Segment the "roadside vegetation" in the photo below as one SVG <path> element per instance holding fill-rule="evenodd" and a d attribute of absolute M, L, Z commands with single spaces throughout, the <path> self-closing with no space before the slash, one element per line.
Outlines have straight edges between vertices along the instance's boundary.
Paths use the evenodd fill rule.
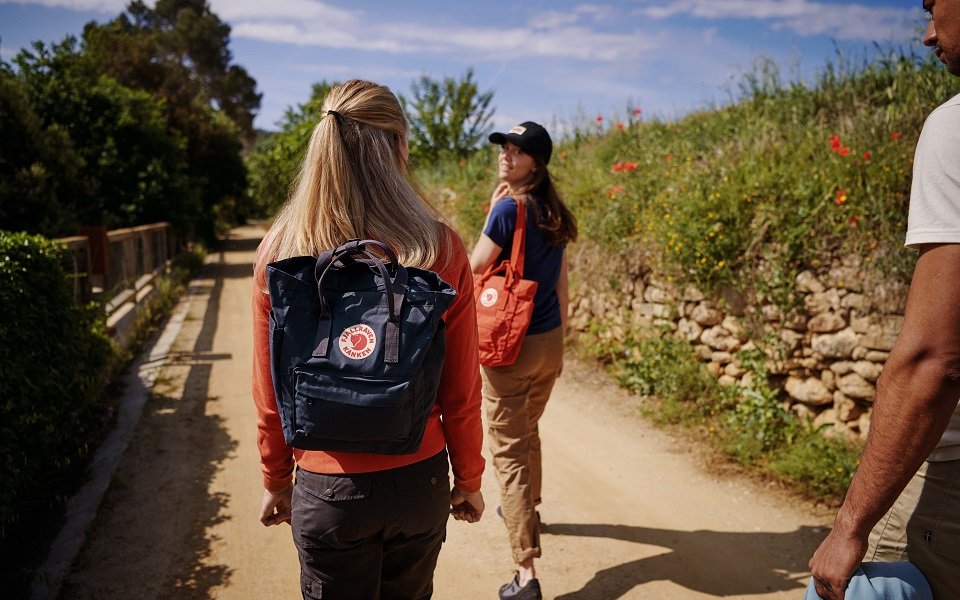
<path fill-rule="evenodd" d="M 103 307 L 96 303 L 77 305 L 73 295 L 73 283 L 63 267 L 67 253 L 63 245 L 40 236 L 0 231 L 0 314 L 5 315 L 0 324 L 0 424 L 0 466 L 5 482 L 0 493 L 0 582 L 16 597 L 27 597 L 34 567 L 44 559 L 48 545 L 58 533 L 64 506 L 86 479 L 86 470 L 97 449 L 115 425 L 119 390 L 116 378 L 140 350 L 178 301 L 187 283 L 201 268 L 205 252 L 200 243 L 177 256 L 169 272 L 153 281 L 158 291 L 140 308 L 129 347 L 121 347 L 109 337 Z"/>
<path fill-rule="evenodd" d="M 787 314 L 794 306 L 796 274 L 828 265 L 836 257 L 858 257 L 866 281 L 897 280 L 908 283 L 915 256 L 903 248 L 914 149 L 925 115 L 957 90 L 942 68 L 926 51 L 909 49 L 875 53 L 856 63 L 840 57 L 824 67 L 813 82 L 785 81 L 776 66 L 762 61 L 739 85 L 736 103 L 704 110 L 672 122 L 645 117 L 640 106 L 627 106 L 622 114 L 604 115 L 559 127 L 570 132 L 555 148 L 551 170 L 580 224 L 580 240 L 570 254 L 642 256 L 654 271 L 675 282 L 693 284 L 709 294 L 728 287 L 752 304 L 778 304 Z M 572 343 L 574 348 L 601 362 L 625 386 L 646 398 L 644 411 L 656 422 L 685 427 L 740 465 L 779 481 L 814 499 L 834 504 L 842 498 L 857 464 L 861 443 L 833 436 L 788 412 L 767 376 L 762 348 L 737 357 L 753 375 L 751 387 L 720 387 L 692 355 L 690 345 L 656 330 L 628 331 L 625 341 L 600 334 L 615 323 L 595 323 Z M 452 219 L 469 245 L 483 224 L 484 208 L 495 185 L 495 152 L 483 147 L 467 160 L 443 162 L 418 174 L 435 203 Z M 572 285 L 589 287 L 623 274 L 574 271 Z"/>

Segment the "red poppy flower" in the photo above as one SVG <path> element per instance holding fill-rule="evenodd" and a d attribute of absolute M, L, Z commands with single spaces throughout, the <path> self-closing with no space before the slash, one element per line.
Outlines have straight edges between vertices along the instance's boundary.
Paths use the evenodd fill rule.
<path fill-rule="evenodd" d="M 619 131 L 624 131 L 625 129 L 624 125 L 621 123 L 617 123 L 616 125 L 616 129 Z"/>
<path fill-rule="evenodd" d="M 849 155 L 850 153 L 850 148 L 845 146 L 836 151 L 839 156 L 845 157 Z"/>
<path fill-rule="evenodd" d="M 857 227 L 859 220 L 860 219 L 856 216 L 851 216 L 849 219 L 849 223 L 850 227 L 855 228 Z"/>
<path fill-rule="evenodd" d="M 841 140 L 839 136 L 834 134 L 830 136 L 830 143 L 831 151 L 836 152 L 841 149 L 842 145 Z"/>
<path fill-rule="evenodd" d="M 639 116 L 642 114 L 642 110 L 639 108 L 634 108 L 632 111 L 633 116 Z"/>
<path fill-rule="evenodd" d="M 864 151 L 862 156 L 864 161 L 867 161 L 871 160 L 872 156 L 872 152 L 870 151 Z"/>
<path fill-rule="evenodd" d="M 893 140 L 897 140 L 899 139 L 901 135 L 900 132 L 894 132 L 890 134 L 890 138 Z"/>
<path fill-rule="evenodd" d="M 598 123 L 602 123 L 603 122 L 603 118 L 602 115 L 598 115 L 596 119 L 596 120 Z"/>
<path fill-rule="evenodd" d="M 836 205 L 841 205 L 845 203 L 847 199 L 847 193 L 845 189 L 841 188 L 836 191 L 834 200 Z"/>

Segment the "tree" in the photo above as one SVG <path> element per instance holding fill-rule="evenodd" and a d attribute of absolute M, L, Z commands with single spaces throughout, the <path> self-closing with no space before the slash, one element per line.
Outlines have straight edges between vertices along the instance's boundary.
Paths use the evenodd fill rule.
<path fill-rule="evenodd" d="M 422 75 L 412 86 L 413 102 L 401 98 L 411 129 L 410 149 L 414 164 L 428 164 L 444 159 L 463 159 L 472 154 L 487 132 L 494 110 L 489 107 L 493 97 L 493 91 L 481 93 L 473 79 L 473 69 L 468 69 L 464 77 L 458 80 L 446 76 L 441 82 Z"/>
<path fill-rule="evenodd" d="M 84 30 L 84 39 L 88 49 L 105 70 L 127 86 L 158 93 L 177 107 L 187 107 L 199 100 L 225 112 L 234 122 L 249 142 L 253 137 L 253 116 L 259 108 L 261 96 L 256 90 L 256 82 L 241 66 L 231 65 L 232 56 L 229 50 L 230 27 L 212 12 L 205 0 L 158 0 L 152 9 L 139 0 L 135 0 L 128 5 L 126 12 L 106 24 L 89 23 Z"/>
<path fill-rule="evenodd" d="M 76 216 L 77 198 L 85 196 L 88 185 L 80 174 L 86 163 L 75 150 L 69 135 L 62 126 L 56 123 L 45 125 L 33 109 L 25 89 L 6 64 L 0 63 L 0 228 L 15 231 L 42 232 L 53 237 L 73 233 L 79 223 Z"/>
<path fill-rule="evenodd" d="M 72 216 L 78 224 L 101 224 L 111 228 L 134 225 L 160 220 L 172 220 L 184 227 L 198 202 L 189 185 L 186 174 L 186 143 L 182 136 L 167 127 L 162 103 L 147 92 L 131 89 L 100 73 L 89 57 L 78 51 L 75 38 L 68 39 L 49 48 L 40 43 L 34 43 L 33 52 L 23 51 L 14 59 L 19 68 L 17 74 L 33 111 L 45 127 L 55 127 L 67 134 L 72 148 L 82 161 L 78 170 L 80 186 L 72 192 L 61 188 L 59 193 L 67 198 L 73 197 Z M 28 230 L 50 235 L 69 233 L 45 228 Z"/>
<path fill-rule="evenodd" d="M 246 197 L 247 175 L 241 155 L 245 144 L 253 145 L 253 117 L 260 104 L 255 82 L 242 67 L 230 64 L 232 59 L 228 47 L 230 28 L 211 12 L 206 0 L 159 0 L 152 9 L 139 0 L 129 3 L 125 13 L 106 24 L 89 23 L 84 30 L 85 50 L 104 72 L 112 76 L 122 85 L 146 91 L 163 100 L 168 126 L 180 132 L 186 141 L 186 164 L 190 190 L 199 199 L 189 214 L 193 231 L 211 240 L 216 226 L 230 223 L 250 211 L 243 204 Z"/>
<path fill-rule="evenodd" d="M 267 216 L 277 211 L 286 200 L 292 184 L 297 176 L 299 167 L 303 159 L 311 133 L 320 118 L 324 100 L 336 83 L 322 82 L 313 84 L 310 98 L 307 102 L 296 107 L 288 107 L 280 124 L 281 131 L 262 140 L 246 161 L 250 174 L 250 186 L 249 191 L 259 216 Z"/>

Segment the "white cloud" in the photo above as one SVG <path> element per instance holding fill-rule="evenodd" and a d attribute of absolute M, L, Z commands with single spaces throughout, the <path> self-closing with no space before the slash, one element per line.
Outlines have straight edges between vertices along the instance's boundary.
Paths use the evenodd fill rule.
<path fill-rule="evenodd" d="M 569 10 L 558 11 L 552 10 L 536 11 L 533 17 L 529 19 L 528 25 L 535 29 L 550 29 L 572 25 L 581 21 L 585 17 L 589 17 L 594 21 L 609 20 L 617 14 L 611 7 L 588 4 L 581 4 Z"/>
<path fill-rule="evenodd" d="M 576 24 L 584 14 L 595 16 L 602 13 L 602 9 L 584 6 L 567 14 L 547 12 L 532 20 L 528 26 L 507 28 L 460 26 L 437 26 L 415 22 L 397 23 L 379 23 L 367 18 L 360 12 L 337 11 L 331 16 L 323 4 L 306 0 L 284 0 L 277 6 L 244 0 L 235 7 L 223 10 L 221 16 L 232 23 L 232 32 L 235 37 L 279 43 L 365 51 L 379 51 L 397 54 L 416 53 L 443 55 L 468 52 L 473 60 L 509 59 L 517 55 L 607 62 L 636 58 L 663 42 L 662 34 L 626 33 L 609 33 Z M 295 6 L 305 4 L 308 10 L 299 11 Z"/>
<path fill-rule="evenodd" d="M 341 64 L 304 63 L 286 66 L 285 70 L 295 73 L 299 73 L 311 75 L 320 75 L 326 78 L 334 78 L 357 77 L 377 81 L 389 79 L 400 79 L 413 80 L 419 78 L 424 72 L 411 69 L 397 69 L 379 66 L 352 66 Z"/>
<path fill-rule="evenodd" d="M 573 11 L 544 11 L 537 14 L 529 20 L 529 24 L 532 28 L 539 29 L 549 29 L 559 27 L 572 25 L 576 23 L 580 20 L 580 15 Z"/>
<path fill-rule="evenodd" d="M 116 14 L 124 11 L 128 3 L 128 0 L 0 0 L 0 4 L 8 4 L 37 5 L 52 8 L 63 8 L 76 11 L 90 11 Z M 146 2 L 146 4 L 151 5 L 155 4 L 155 0 Z"/>
<path fill-rule="evenodd" d="M 682 15 L 686 15 L 704 19 L 747 19 L 772 21 L 771 25 L 775 30 L 786 29 L 803 36 L 825 35 L 844 40 L 871 41 L 912 40 L 916 33 L 911 25 L 917 18 L 917 9 L 881 7 L 853 3 L 832 4 L 811 0 L 673 0 L 670 4 L 644 7 L 634 10 L 636 14 L 655 19 L 661 19 Z"/>
<path fill-rule="evenodd" d="M 665 18 L 681 14 L 686 14 L 702 18 L 753 18 L 762 19 L 790 17 L 805 14 L 809 8 L 809 0 L 676 0 L 665 4 L 640 9 L 636 12 L 652 18 Z"/>
<path fill-rule="evenodd" d="M 209 0 L 212 9 L 221 19 L 231 22 L 246 20 L 288 20 L 296 22 L 311 22 L 318 20 L 328 24 L 328 26 L 336 25 L 355 24 L 359 13 L 338 8 L 327 3 L 314 0 L 272 0 L 268 2 L 261 0 Z"/>
<path fill-rule="evenodd" d="M 547 11 L 532 19 L 528 26 L 504 29 L 495 27 L 438 27 L 416 22 L 380 23 L 362 10 L 344 9 L 319 0 L 209 0 L 212 10 L 231 25 L 233 37 L 277 43 L 399 54 L 412 53 L 445 54 L 464 51 L 473 53 L 472 59 L 500 59 L 517 52 L 544 57 L 608 61 L 633 57 L 658 40 L 639 34 L 621 35 L 605 33 L 576 24 L 581 21 L 609 19 L 614 14 L 609 7 L 583 3 L 569 12 Z M 125 10 L 129 0 L 0 0 L 0 4 L 24 4 L 117 14 Z M 156 0 L 146 0 L 148 5 L 154 5 Z"/>

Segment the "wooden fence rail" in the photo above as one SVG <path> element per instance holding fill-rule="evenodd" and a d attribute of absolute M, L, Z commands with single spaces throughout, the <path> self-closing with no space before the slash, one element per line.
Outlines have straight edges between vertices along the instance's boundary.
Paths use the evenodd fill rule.
<path fill-rule="evenodd" d="M 123 345 L 130 340 L 136 315 L 146 301 L 156 293 L 156 278 L 167 272 L 177 249 L 176 232 L 168 222 L 158 223 L 109 231 L 102 227 L 84 227 L 83 235 L 58 239 L 68 247 L 69 261 L 67 267 L 72 270 L 75 298 L 80 302 L 99 301 L 104 304 L 107 314 L 107 326 L 112 336 Z"/>

